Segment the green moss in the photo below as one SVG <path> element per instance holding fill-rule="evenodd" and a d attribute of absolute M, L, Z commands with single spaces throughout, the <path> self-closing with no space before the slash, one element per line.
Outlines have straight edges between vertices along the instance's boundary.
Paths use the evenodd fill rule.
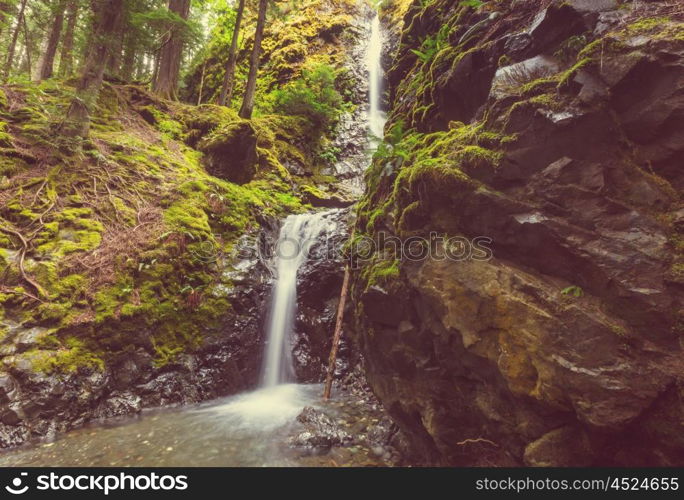
<path fill-rule="evenodd" d="M 581 298 L 584 294 L 584 290 L 581 287 L 574 285 L 566 287 L 562 291 L 561 289 L 561 294 L 565 296 L 577 298 Z"/>
<path fill-rule="evenodd" d="M 87 348 L 83 341 L 75 337 L 68 337 L 58 350 L 32 350 L 23 354 L 31 361 L 33 368 L 37 371 L 48 374 L 59 373 L 73 373 L 83 369 L 103 371 L 104 367 L 104 362 L 101 355 Z"/>
<path fill-rule="evenodd" d="M 611 331 L 616 335 L 621 338 L 625 338 L 628 336 L 626 331 L 622 326 L 613 324 L 615 325 L 610 326 Z"/>
<path fill-rule="evenodd" d="M 494 166 L 498 165 L 503 155 L 502 153 L 491 150 L 475 145 L 467 145 L 456 151 L 453 156 L 457 163 L 461 165 L 467 164 L 469 166 L 479 167 L 486 166 Z"/>
<path fill-rule="evenodd" d="M 586 67 L 594 62 L 594 58 L 590 57 L 584 57 L 575 64 L 570 68 L 562 73 L 559 77 L 557 86 L 559 89 L 565 87 L 577 73 L 581 69 Z"/>
<path fill-rule="evenodd" d="M 367 232 L 372 234 L 378 227 L 379 222 L 383 220 L 388 214 L 391 210 L 393 206 L 393 199 L 389 198 L 379 207 L 373 210 L 368 211 L 363 214 L 362 218 L 367 221 L 365 228 Z"/>
<path fill-rule="evenodd" d="M 684 282 L 684 262 L 677 262 L 679 263 L 674 263 L 671 267 L 671 274 L 677 282 Z"/>
<path fill-rule="evenodd" d="M 72 303 L 48 302 L 39 305 L 35 311 L 34 318 L 40 320 L 41 323 L 54 324 L 59 323 L 67 317 L 72 310 Z"/>
<path fill-rule="evenodd" d="M 13 147 L 12 142 L 12 136 L 8 132 L 8 127 L 6 122 L 0 120 L 0 148 L 9 148 Z"/>
<path fill-rule="evenodd" d="M 4 248 L 0 248 L 0 273 L 1 275 L 10 264 L 8 251 Z"/>
<path fill-rule="evenodd" d="M 366 288 L 377 285 L 383 286 L 388 284 L 397 279 L 400 274 L 400 261 L 396 259 L 390 260 L 379 260 L 364 269 L 363 277 L 366 284 Z"/>
<path fill-rule="evenodd" d="M 12 89 L 25 94 L 26 106 L 12 114 L 12 129 L 21 128 L 23 140 L 40 154 L 47 152 L 60 168 L 52 167 L 44 184 L 45 177 L 27 178 L 19 189 L 4 178 L 28 167 L 20 160 L 0 152 L 0 187 L 14 190 L 0 209 L 0 217 L 19 229 L 38 229 L 24 263 L 28 274 L 46 289 L 45 303 L 39 304 L 20 295 L 1 294 L 3 316 L 6 309 L 23 321 L 55 328 L 54 341 L 28 353 L 35 369 L 47 373 L 67 373 L 83 369 L 97 369 L 136 345 L 153 353 L 158 367 L 173 360 L 181 353 L 197 349 L 210 332 L 219 330 L 219 319 L 231 311 L 230 299 L 220 294 L 230 285 L 220 270 L 231 263 L 228 256 L 239 236 L 256 229 L 262 216 L 280 217 L 306 208 L 297 194 L 323 187 L 337 180 L 318 174 L 323 162 L 317 145 L 310 141 L 310 124 L 301 117 L 262 115 L 249 122 L 257 137 L 257 177 L 242 186 L 210 176 L 201 164 L 203 153 L 196 148 L 199 140 L 242 122 L 232 109 L 206 105 L 197 108 L 177 103 L 158 104 L 151 95 L 134 102 L 152 102 L 147 119 L 130 121 L 131 112 L 140 108 L 127 101 L 131 87 L 108 85 L 93 115 L 93 126 L 80 154 L 61 153 L 51 136 L 71 98 L 61 82 L 37 88 Z M 20 277 L 15 265 L 10 266 L 8 249 L 16 250 L 18 242 L 3 233 L 0 237 L 0 278 L 19 292 L 35 293 Z M 282 164 L 296 162 L 308 172 L 306 178 L 291 177 Z M 0 145 L 6 130 L 0 121 Z M 73 255 L 96 250 L 91 255 Z"/>
<path fill-rule="evenodd" d="M 203 239 L 211 237 L 211 229 L 207 214 L 197 201 L 197 199 L 182 200 L 175 203 L 164 212 L 164 219 L 168 226 L 173 229 L 189 235 L 193 238 Z"/>
<path fill-rule="evenodd" d="M 507 66 L 513 63 L 508 55 L 503 55 L 498 59 L 497 66 L 499 68 Z"/>
<path fill-rule="evenodd" d="M 141 107 L 139 111 L 147 121 L 151 122 L 159 131 L 173 139 L 182 139 L 184 135 L 184 124 L 171 117 L 166 113 L 153 105 Z"/>
<path fill-rule="evenodd" d="M 670 19 L 666 17 L 655 17 L 653 18 L 643 18 L 628 24 L 625 30 L 629 35 L 635 35 L 653 32 L 657 30 L 660 31 L 662 28 L 670 23 Z"/>
<path fill-rule="evenodd" d="M 627 42 L 633 37 L 645 35 L 653 42 L 667 42 L 684 41 L 684 24 L 666 17 L 651 17 L 638 19 L 618 28 L 610 33 L 591 42 L 579 52 L 577 58 L 578 62 L 585 58 L 591 57 L 601 61 L 622 53 L 628 53 L 634 50 Z"/>
<path fill-rule="evenodd" d="M 95 323 L 102 323 L 111 318 L 116 317 L 119 312 L 123 302 L 127 301 L 134 289 L 132 277 L 126 276 L 122 276 L 114 286 L 104 288 L 95 293 L 92 306 L 95 312 Z"/>
<path fill-rule="evenodd" d="M 558 76 L 547 76 L 549 77 L 544 77 L 533 80 L 518 87 L 514 93 L 522 97 L 526 97 L 540 92 L 550 88 L 556 85 L 558 80 Z"/>
<path fill-rule="evenodd" d="M 52 221 L 45 226 L 37 241 L 43 243 L 37 246 L 36 250 L 39 255 L 55 257 L 61 257 L 72 253 L 93 250 L 101 244 L 101 233 L 105 230 L 103 225 L 100 221 L 90 218 L 94 215 L 91 208 L 68 208 L 54 215 Z"/>

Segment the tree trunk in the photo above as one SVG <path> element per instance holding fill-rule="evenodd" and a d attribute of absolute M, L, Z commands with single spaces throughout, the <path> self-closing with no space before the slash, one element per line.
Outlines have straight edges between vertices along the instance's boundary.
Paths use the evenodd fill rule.
<path fill-rule="evenodd" d="M 149 66 L 149 55 L 143 52 L 137 55 L 136 58 L 135 80 L 139 81 L 143 81 L 149 74 L 148 68 Z"/>
<path fill-rule="evenodd" d="M 63 77 L 68 77 L 73 72 L 73 51 L 75 27 L 78 16 L 79 3 L 78 0 L 70 0 L 67 9 L 67 25 L 62 44 L 62 49 L 60 55 L 60 62 L 58 74 Z"/>
<path fill-rule="evenodd" d="M 89 18 L 87 24 L 83 29 L 85 33 L 85 39 L 80 49 L 78 71 L 80 73 L 82 73 L 86 63 L 90 49 L 92 48 L 94 41 L 94 32 L 96 19 L 92 19 L 92 17 L 88 16 Z M 94 12 L 94 6 L 91 5 L 91 9 L 90 10 Z"/>
<path fill-rule="evenodd" d="M 137 40 L 135 35 L 130 32 L 129 31 L 126 37 L 125 47 L 121 71 L 122 80 L 129 81 L 133 80 L 136 72 Z"/>
<path fill-rule="evenodd" d="M 14 56 L 16 48 L 17 39 L 22 26 L 26 4 L 28 0 L 22 0 L 20 6 L 19 12 L 17 16 L 17 21 L 16 26 L 13 32 L 7 54 L 7 58 L 4 70 L 3 76 L 5 80 L 9 77 L 14 60 Z"/>
<path fill-rule="evenodd" d="M 342 326 L 350 276 L 350 270 L 349 265 L 346 265 L 340 298 L 338 306 L 336 322 L 331 348 L 323 397 L 326 400 L 330 399 L 337 355 L 339 345 L 342 331 Z"/>
<path fill-rule="evenodd" d="M 162 97 L 168 99 L 177 99 L 177 88 L 182 56 L 183 42 L 183 28 L 180 26 L 172 26 L 161 47 L 160 54 L 159 67 L 154 82 L 153 91 Z M 187 20 L 189 14 L 190 4 L 190 0 L 169 0 L 168 7 L 170 11 L 176 13 L 182 20 Z"/>
<path fill-rule="evenodd" d="M 89 132 L 90 114 L 96 102 L 102 85 L 105 68 L 113 47 L 117 42 L 115 35 L 119 28 L 122 19 L 124 0 L 91 0 L 94 16 L 92 41 L 76 91 L 77 95 L 72 101 L 61 129 L 62 134 L 73 137 L 84 137 Z"/>
<path fill-rule="evenodd" d="M 154 86 L 154 82 L 156 82 L 159 71 L 160 59 L 160 49 L 151 56 L 150 67 L 151 81 Z"/>
<path fill-rule="evenodd" d="M 117 78 L 120 76 L 122 59 L 124 47 L 125 31 L 125 27 L 123 22 L 120 22 L 116 33 L 113 35 L 115 40 L 112 45 L 112 49 L 110 52 L 105 72 L 108 76 Z"/>
<path fill-rule="evenodd" d="M 32 70 L 31 47 L 31 39 L 28 28 L 26 20 L 26 16 L 23 16 L 22 21 L 24 34 L 25 56 L 25 70 L 28 76 L 29 82 L 32 77 Z"/>
<path fill-rule="evenodd" d="M 53 77 L 54 60 L 58 47 L 63 25 L 65 11 L 67 7 L 67 0 L 59 0 L 52 11 L 54 19 L 48 38 L 46 48 L 43 57 L 38 79 L 43 80 Z"/>
<path fill-rule="evenodd" d="M 239 116 L 243 118 L 251 118 L 253 110 L 257 75 L 259 67 L 259 62 L 261 50 L 261 45 L 266 17 L 266 13 L 268 0 L 259 0 L 259 7 L 256 30 L 255 31 L 253 47 L 250 62 L 250 68 L 242 105 L 239 112 Z"/>
<path fill-rule="evenodd" d="M 234 76 L 237 58 L 237 48 L 242 17 L 244 12 L 245 0 L 239 0 L 238 8 L 233 31 L 231 44 L 221 91 L 218 100 L 218 104 L 230 107 L 232 99 Z"/>
<path fill-rule="evenodd" d="M 198 99 L 197 103 L 198 107 L 201 104 L 203 96 L 203 92 L 205 76 L 206 64 L 206 60 L 205 60 L 202 66 L 201 76 L 198 94 Z"/>

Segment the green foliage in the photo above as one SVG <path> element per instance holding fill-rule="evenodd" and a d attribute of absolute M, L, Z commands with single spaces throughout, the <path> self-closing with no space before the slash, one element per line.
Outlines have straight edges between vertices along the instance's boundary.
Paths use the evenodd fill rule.
<path fill-rule="evenodd" d="M 316 64 L 308 68 L 302 70 L 302 76 L 280 89 L 276 89 L 273 93 L 273 111 L 283 114 L 303 116 L 307 118 L 315 129 L 328 130 L 336 123 L 342 110 L 343 99 L 335 87 L 336 74 L 334 68 L 326 64 Z"/>
<path fill-rule="evenodd" d="M 403 143 L 401 142 L 406 134 L 405 128 L 405 124 L 403 120 L 399 120 L 390 127 L 386 135 L 385 141 L 379 144 L 374 154 L 374 160 L 389 160 L 395 158 L 399 158 L 402 162 L 408 158 L 408 152 Z"/>
<path fill-rule="evenodd" d="M 169 10 L 165 5 L 161 5 L 153 9 L 145 9 L 144 4 L 139 2 L 144 5 L 139 6 L 140 10 L 132 12 L 130 16 L 130 24 L 132 28 L 139 31 L 139 37 L 144 32 L 154 32 L 163 33 L 171 30 L 178 34 L 187 42 L 193 42 L 198 40 L 201 35 L 202 26 L 198 23 L 183 19 L 177 14 Z"/>
<path fill-rule="evenodd" d="M 338 161 L 341 151 L 340 147 L 330 146 L 322 150 L 319 154 L 319 156 L 326 164 L 333 165 Z"/>
<path fill-rule="evenodd" d="M 447 25 L 443 25 L 438 32 L 436 36 L 427 36 L 421 43 L 420 49 L 411 49 L 411 52 L 417 56 L 424 64 L 432 60 L 436 54 L 449 45 L 449 37 L 450 27 Z"/>

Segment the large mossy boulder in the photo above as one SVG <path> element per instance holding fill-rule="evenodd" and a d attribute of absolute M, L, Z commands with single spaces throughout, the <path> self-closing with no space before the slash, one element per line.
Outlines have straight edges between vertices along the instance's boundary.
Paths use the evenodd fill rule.
<path fill-rule="evenodd" d="M 239 184 L 245 184 L 253 179 L 257 171 L 257 137 L 255 129 L 249 121 L 243 120 L 227 124 L 214 130 L 211 134 L 199 142 L 198 149 L 204 153 L 203 163 L 208 172 L 217 177 Z"/>

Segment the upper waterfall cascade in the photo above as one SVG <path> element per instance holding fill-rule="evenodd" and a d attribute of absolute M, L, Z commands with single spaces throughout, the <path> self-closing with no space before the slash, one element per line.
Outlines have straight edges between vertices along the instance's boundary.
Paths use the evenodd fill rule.
<path fill-rule="evenodd" d="M 368 127 L 373 141 L 382 140 L 384 127 L 386 120 L 386 115 L 382 108 L 383 75 L 382 64 L 383 38 L 379 16 L 377 13 L 371 23 L 371 33 L 368 41 L 367 54 L 369 97 Z"/>

